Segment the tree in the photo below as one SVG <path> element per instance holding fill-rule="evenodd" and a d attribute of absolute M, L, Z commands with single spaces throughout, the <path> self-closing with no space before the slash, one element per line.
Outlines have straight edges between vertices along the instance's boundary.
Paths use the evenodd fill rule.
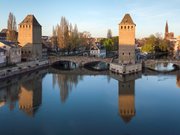
<path fill-rule="evenodd" d="M 66 49 L 68 45 L 69 39 L 69 24 L 65 17 L 63 17 L 62 16 L 61 21 L 59 25 L 57 25 L 57 32 L 58 46 L 60 49 Z"/>
<path fill-rule="evenodd" d="M 12 14 L 10 11 L 9 16 L 7 24 L 7 30 L 8 28 L 7 34 L 7 40 L 10 41 L 17 42 L 17 30 L 16 19 L 14 15 L 13 16 L 13 12 Z"/>
<path fill-rule="evenodd" d="M 57 28 L 53 27 L 52 34 L 51 43 L 53 48 L 58 45 L 57 36 Z"/>
<path fill-rule="evenodd" d="M 113 47 L 113 43 L 114 44 L 112 39 L 105 39 L 103 43 L 103 44 L 105 47 L 107 51 L 112 51 Z"/>
<path fill-rule="evenodd" d="M 168 48 L 168 43 L 169 45 L 168 41 L 164 40 L 161 36 L 160 34 L 156 34 L 156 36 L 152 35 L 146 40 L 144 46 L 143 45 L 142 50 L 143 52 L 154 53 L 152 52 L 156 53 L 163 52 L 167 52 Z"/>
<path fill-rule="evenodd" d="M 107 38 L 112 38 L 112 33 L 111 29 L 108 29 L 107 36 Z"/>
<path fill-rule="evenodd" d="M 72 51 L 76 49 L 80 46 L 89 46 L 91 43 L 90 39 L 91 36 L 89 32 L 84 32 L 80 33 L 78 30 L 78 28 L 76 24 L 74 26 L 70 23 L 68 21 L 65 17 L 62 17 L 60 22 L 61 23 L 57 25 L 56 29 L 55 30 L 53 26 L 52 38 L 52 39 L 54 38 L 53 37 L 57 37 L 57 42 L 58 48 L 60 48 L 62 50 L 67 50 L 69 54 L 70 51 Z M 53 40 L 52 43 L 53 44 L 55 44 L 55 41 Z"/>
<path fill-rule="evenodd" d="M 90 32 L 85 31 L 81 33 L 79 33 L 79 42 L 80 46 L 86 47 L 86 49 L 89 49 L 90 47 L 93 43 Z"/>

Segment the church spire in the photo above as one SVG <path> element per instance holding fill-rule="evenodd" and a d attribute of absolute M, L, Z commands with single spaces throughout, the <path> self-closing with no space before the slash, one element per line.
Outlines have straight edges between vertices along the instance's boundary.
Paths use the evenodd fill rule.
<path fill-rule="evenodd" d="M 169 33 L 168 21 L 166 21 L 165 33 Z"/>

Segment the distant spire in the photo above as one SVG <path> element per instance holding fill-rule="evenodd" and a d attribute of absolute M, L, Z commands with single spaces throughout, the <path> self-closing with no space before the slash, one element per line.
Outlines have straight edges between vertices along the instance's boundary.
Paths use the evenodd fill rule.
<path fill-rule="evenodd" d="M 165 33 L 169 33 L 168 21 L 166 21 Z"/>

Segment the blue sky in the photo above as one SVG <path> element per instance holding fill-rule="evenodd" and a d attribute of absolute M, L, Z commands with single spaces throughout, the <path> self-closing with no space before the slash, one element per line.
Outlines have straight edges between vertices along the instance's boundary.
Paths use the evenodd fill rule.
<path fill-rule="evenodd" d="M 7 24 L 7 20 L 9 12 L 13 12 L 16 17 L 18 24 L 22 21 L 27 14 L 34 14 L 39 22 L 43 27 L 43 35 L 51 35 L 53 25 L 56 25 L 60 20 L 61 16 L 64 16 L 71 22 L 78 25 L 79 31 L 88 31 L 95 37 L 105 37 L 108 29 L 112 29 L 113 35 L 118 35 L 118 24 L 121 20 L 125 13 L 130 13 L 134 21 L 137 25 L 137 30 L 136 34 L 138 38 L 143 37 L 149 36 L 151 34 L 159 32 L 160 33 L 164 33 L 164 30 L 166 19 L 169 23 L 170 31 L 174 31 L 176 36 L 180 35 L 180 0 L 118 0 L 0 0 L 0 29 L 4 28 Z"/>

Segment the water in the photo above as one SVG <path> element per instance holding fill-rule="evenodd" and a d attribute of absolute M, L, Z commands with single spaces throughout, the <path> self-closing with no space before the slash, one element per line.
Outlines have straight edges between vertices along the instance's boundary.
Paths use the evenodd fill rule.
<path fill-rule="evenodd" d="M 162 72 L 166 72 L 175 70 L 175 68 L 174 64 L 170 63 L 157 63 L 155 66 L 155 70 L 158 71 Z"/>
<path fill-rule="evenodd" d="M 180 86 L 180 75 L 179 71 L 164 75 L 141 75 L 121 77 L 116 75 L 103 72 L 89 72 L 85 70 L 67 71 L 62 71 L 47 69 L 37 72 L 17 77 L 13 77 L 13 79 L 5 80 L 0 82 L 0 133 L 3 135 L 32 135 L 36 134 L 41 135 L 58 135 L 62 134 L 67 135 L 93 135 L 98 135 L 100 134 L 111 135 L 109 134 L 118 135 L 180 135 L 180 120 L 179 116 L 180 112 L 180 90 L 178 86 Z"/>

